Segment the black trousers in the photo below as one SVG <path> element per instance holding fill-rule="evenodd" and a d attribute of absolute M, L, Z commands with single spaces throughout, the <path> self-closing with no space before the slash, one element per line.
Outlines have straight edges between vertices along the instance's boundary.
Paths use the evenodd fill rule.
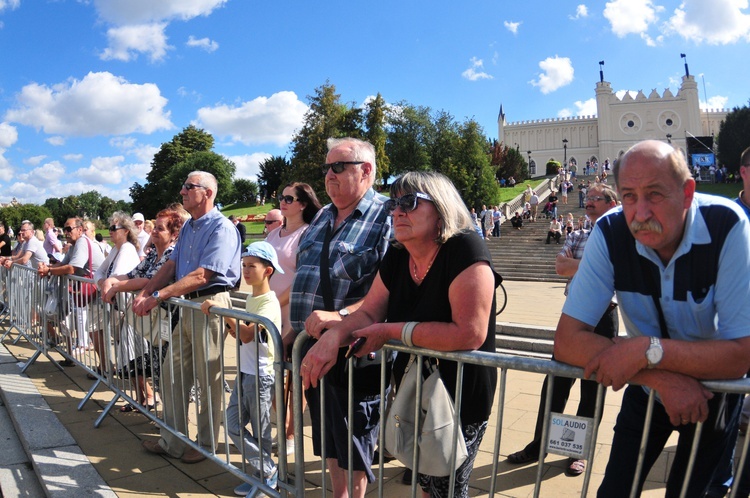
<path fill-rule="evenodd" d="M 593 418 L 595 414 L 597 387 L 597 382 L 589 380 L 581 380 L 580 391 L 581 397 L 576 414 L 577 416 Z M 551 412 L 562 413 L 567 403 L 575 379 L 564 377 L 554 377 L 551 405 Z M 528 455 L 538 455 L 540 451 L 544 418 L 544 410 L 550 376 L 547 376 L 544 381 L 541 393 L 536 424 L 533 440 L 523 449 Z M 616 307 L 606 311 L 595 328 L 595 333 L 608 338 L 612 338 L 617 335 L 619 328 L 619 320 Z M 597 415 L 601 416 L 601 411 Z"/>

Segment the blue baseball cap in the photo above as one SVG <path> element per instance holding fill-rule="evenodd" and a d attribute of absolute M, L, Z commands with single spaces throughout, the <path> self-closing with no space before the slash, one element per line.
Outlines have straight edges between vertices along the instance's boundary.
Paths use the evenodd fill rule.
<path fill-rule="evenodd" d="M 264 241 L 258 241 L 250 244 L 241 256 L 243 257 L 252 256 L 269 261 L 277 272 L 284 274 L 284 272 L 279 263 L 276 251 L 272 245 Z"/>

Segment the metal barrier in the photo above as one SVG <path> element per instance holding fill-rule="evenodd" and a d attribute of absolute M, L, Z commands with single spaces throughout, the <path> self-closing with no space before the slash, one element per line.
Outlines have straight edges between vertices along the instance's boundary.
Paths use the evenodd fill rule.
<path fill-rule="evenodd" d="M 409 347 L 393 340 L 383 347 L 387 350 L 394 350 L 401 354 L 415 354 L 419 358 L 425 356 L 458 362 L 455 422 L 460 418 L 459 406 L 461 402 L 464 365 L 471 364 L 500 369 L 495 411 L 497 432 L 492 443 L 492 463 L 489 497 L 494 496 L 497 492 L 498 463 L 501 458 L 499 452 L 503 429 L 507 375 L 509 371 L 520 371 L 551 375 L 551 383 L 555 377 L 582 378 L 583 369 L 554 361 L 475 351 L 469 352 L 442 352 Z M 302 411 L 302 381 L 299 375 L 303 346 L 309 337 L 303 332 L 295 342 L 292 360 L 294 374 L 293 379 L 295 437 L 303 431 Z M 580 497 L 587 497 L 595 455 L 595 450 L 602 410 L 604 387 L 598 386 L 595 414 L 599 414 L 592 421 L 591 443 L 583 457 L 590 463 L 586 467 Z M 549 384 L 545 401 L 545 417 L 533 496 L 538 497 L 542 486 L 545 457 L 548 453 L 546 443 L 550 432 L 552 391 L 552 383 Z M 750 379 L 736 380 L 702 382 L 705 387 L 714 392 L 750 394 Z M 694 467 L 699 438 L 703 424 L 698 422 L 680 497 L 685 496 L 691 471 Z M 384 481 L 384 434 L 381 430 L 379 439 L 380 457 L 377 482 L 378 496 L 383 497 Z M 641 444 L 635 479 L 630 494 L 631 498 L 637 496 L 637 488 L 645 454 L 647 435 L 645 431 Z M 295 476 L 304 476 L 305 459 L 303 445 L 298 444 L 295 449 Z M 386 368 L 384 363 L 381 369 L 381 421 L 386 419 L 385 390 L 390 381 L 386 376 Z M 649 428 L 655 397 L 653 389 L 648 400 L 648 412 L 644 426 Z M 743 468 L 750 442 L 750 438 L 745 438 L 738 468 Z M 415 464 L 419 462 L 418 434 L 419 428 L 415 426 L 414 443 Z M 417 479 L 412 481 L 411 496 L 418 496 Z M 325 482 L 325 460 L 321 459 L 321 482 Z M 451 476 L 449 495 L 453 494 L 455 476 Z M 353 392 L 350 374 L 348 392 L 351 401 Z M 347 474 L 350 488 L 353 479 L 351 469 Z M 325 420 L 324 405 L 321 401 L 321 420 Z M 325 440 L 325 427 L 321 427 L 321 439 Z M 350 434 L 349 458 L 351 462 L 352 447 Z M 304 486 L 297 484 L 298 492 L 304 491 Z M 482 441 L 482 447 L 489 445 L 490 441 Z M 326 496 L 327 487 L 323 486 L 322 495 Z M 416 399 L 422 399 L 418 391 Z M 735 488 L 730 496 L 735 496 Z M 351 402 L 347 409 L 352 410 Z"/>
<path fill-rule="evenodd" d="M 231 451 L 227 408 L 229 400 L 223 386 L 240 375 L 241 360 L 239 339 L 226 341 L 224 320 L 228 318 L 265 328 L 267 341 L 273 345 L 274 394 L 277 400 L 284 400 L 284 373 L 283 348 L 279 331 L 266 318 L 240 311 L 222 308 L 211 308 L 211 314 L 218 317 L 221 334 L 211 371 L 218 374 L 212 378 L 199 376 L 196 366 L 201 352 L 208 349 L 208 325 L 199 303 L 172 298 L 146 318 L 135 316 L 131 309 L 133 295 L 119 294 L 112 304 L 103 303 L 99 294 L 89 294 L 90 279 L 73 276 L 38 278 L 36 270 L 15 264 L 10 270 L 0 269 L 0 282 L 4 283 L 3 311 L 9 317 L 3 340 L 14 330 L 18 335 L 15 342 L 23 338 L 36 349 L 23 367 L 23 371 L 31 367 L 39 356 L 45 354 L 59 369 L 64 368 L 50 356 L 53 351 L 63 356 L 63 361 L 84 369 L 94 381 L 78 406 L 81 411 L 99 386 L 104 386 L 114 394 L 93 425 L 98 428 L 121 398 L 179 441 L 203 454 L 213 462 L 252 486 L 250 496 L 261 491 L 270 496 L 298 494 L 290 482 L 287 462 L 285 429 L 286 413 L 284 409 L 276 410 L 278 457 L 278 491 L 267 486 L 264 477 L 246 462 L 251 461 L 261 467 L 272 457 L 264 453 L 250 454 L 243 443 L 238 446 L 239 453 Z M 202 441 L 190 423 L 190 416 L 199 424 L 208 424 L 211 441 Z M 255 392 L 244 392 L 241 382 L 236 387 L 239 398 L 254 397 L 254 406 L 259 407 L 260 386 L 255 382 Z M 260 407 L 253 413 L 246 413 L 241 402 L 238 407 L 239 420 L 252 420 L 260 428 Z M 165 419 L 164 410 L 185 414 L 170 426 Z M 182 367 L 177 358 L 182 353 L 191 363 Z M 187 386 L 183 393 L 176 390 L 175 385 Z"/>

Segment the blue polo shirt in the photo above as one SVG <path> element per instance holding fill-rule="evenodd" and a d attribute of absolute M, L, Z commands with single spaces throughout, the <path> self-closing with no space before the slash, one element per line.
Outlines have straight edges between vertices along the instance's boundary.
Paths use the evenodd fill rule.
<path fill-rule="evenodd" d="M 198 268 L 204 268 L 213 272 L 210 281 L 200 289 L 218 285 L 233 287 L 238 283 L 241 276 L 241 263 L 240 259 L 241 245 L 239 233 L 232 223 L 215 207 L 199 219 L 191 219 L 183 225 L 174 250 L 169 258 L 176 263 L 175 274 L 175 279 L 179 280 Z"/>
<path fill-rule="evenodd" d="M 615 292 L 628 336 L 661 336 L 657 311 L 644 277 L 646 271 L 651 273 L 671 338 L 688 341 L 742 338 L 750 334 L 750 223 L 738 204 L 726 198 L 696 193 L 687 214 L 683 237 L 672 259 L 665 266 L 654 251 L 636 241 L 629 230 L 621 207 L 611 210 L 599 220 L 588 241 L 579 269 L 571 282 L 563 313 L 595 327 Z"/>

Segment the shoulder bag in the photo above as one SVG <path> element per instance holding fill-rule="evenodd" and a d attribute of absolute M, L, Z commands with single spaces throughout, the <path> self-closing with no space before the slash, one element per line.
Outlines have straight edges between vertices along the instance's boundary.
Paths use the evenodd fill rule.
<path fill-rule="evenodd" d="M 423 374 L 428 376 L 422 383 L 421 401 L 418 427 L 420 431 L 418 441 L 419 450 L 418 471 L 421 474 L 439 477 L 451 475 L 468 457 L 466 445 L 460 427 L 456 447 L 452 445 L 454 430 L 454 404 L 443 382 L 436 364 L 424 358 Z M 404 376 L 386 416 L 384 437 L 386 450 L 406 466 L 411 468 L 414 453 L 415 415 L 417 401 L 416 394 L 418 378 L 415 355 L 412 355 L 406 368 Z M 450 467 L 451 457 L 455 453 L 455 469 Z"/>

